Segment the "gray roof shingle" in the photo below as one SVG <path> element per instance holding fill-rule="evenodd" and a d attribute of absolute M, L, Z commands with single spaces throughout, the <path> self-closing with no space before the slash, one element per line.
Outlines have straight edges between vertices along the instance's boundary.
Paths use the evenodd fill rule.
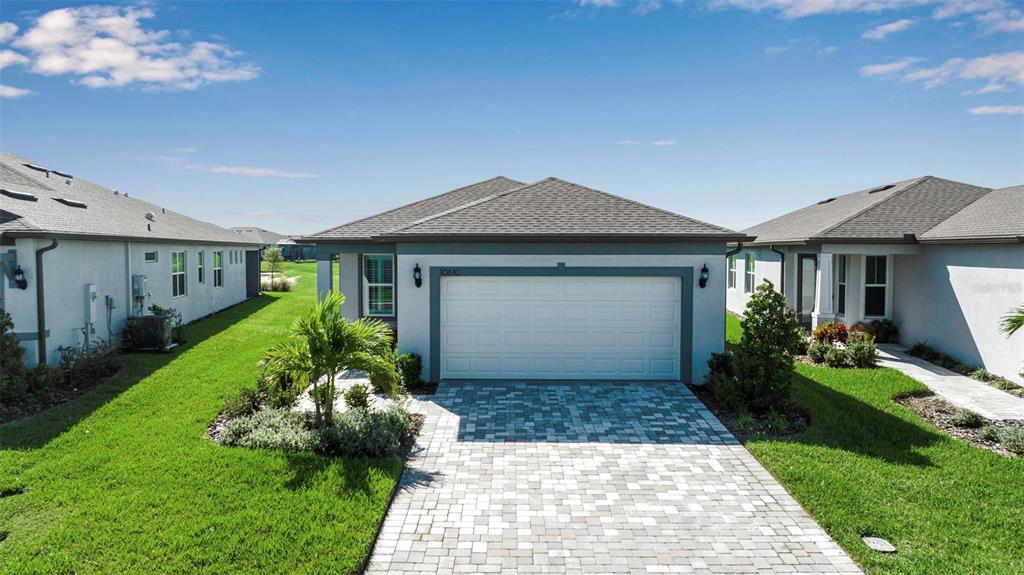
<path fill-rule="evenodd" d="M 1024 185 L 993 190 L 958 212 L 921 235 L 920 239 L 928 241 L 939 240 L 992 238 L 996 237 L 1015 238 L 1024 237 Z"/>
<path fill-rule="evenodd" d="M 742 237 L 742 234 L 557 178 L 549 178 L 524 186 L 426 218 L 383 235 L 392 238 L 442 236 L 454 238 L 519 237 L 691 237 Z"/>
<path fill-rule="evenodd" d="M 231 227 L 230 230 L 239 234 L 254 242 L 264 245 L 273 245 L 288 237 L 259 227 Z"/>
<path fill-rule="evenodd" d="M 165 240 L 249 245 L 253 242 L 229 230 L 108 189 L 83 179 L 51 170 L 32 168 L 33 164 L 24 159 L 5 152 L 0 152 L 0 190 L 6 190 L 14 194 L 0 194 L 0 234 L 62 235 L 103 238 L 108 237 L 130 238 L 141 240 Z M 30 194 L 36 200 L 17 199 L 17 194 Z M 148 213 L 155 214 L 152 221 L 144 217 Z M 85 204 L 84 209 L 73 204 Z"/>
<path fill-rule="evenodd" d="M 903 241 L 907 235 L 921 236 L 986 196 L 991 189 L 930 176 L 926 176 L 889 185 L 844 195 L 803 208 L 749 228 L 745 232 L 756 237 L 755 243 L 778 243 L 790 241 Z"/>
<path fill-rule="evenodd" d="M 378 214 L 357 220 L 314 234 L 309 237 L 324 240 L 368 240 L 382 234 L 403 227 L 423 218 L 437 214 L 505 191 L 523 186 L 522 182 L 499 176 L 409 204 Z"/>

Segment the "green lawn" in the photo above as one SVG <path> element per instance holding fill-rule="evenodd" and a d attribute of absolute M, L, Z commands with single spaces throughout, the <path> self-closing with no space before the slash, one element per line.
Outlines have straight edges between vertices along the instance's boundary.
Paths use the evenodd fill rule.
<path fill-rule="evenodd" d="M 1024 459 L 1004 457 L 949 437 L 891 399 L 898 394 L 925 389 L 921 384 L 891 369 L 847 370 L 814 367 L 798 364 L 794 390 L 796 398 L 812 415 L 809 430 L 789 440 L 750 440 L 745 445 L 833 537 L 870 573 L 1024 573 Z M 866 532 L 887 538 L 900 550 L 895 555 L 882 555 L 868 549 L 859 539 Z M 731 340 L 737 343 L 740 330 L 729 322 Z"/>
<path fill-rule="evenodd" d="M 2 573 L 348 573 L 360 568 L 401 471 L 401 460 L 342 460 L 218 446 L 205 438 L 205 428 L 230 396 L 255 380 L 255 363 L 264 349 L 284 337 L 293 316 L 313 301 L 315 290 L 314 264 L 287 264 L 286 274 L 300 277 L 293 292 L 263 295 L 188 328 L 190 343 L 170 355 L 129 355 L 120 373 L 78 399 L 32 417 L 0 426 L 0 493 L 21 487 L 24 493 L 0 498 L 0 566 Z"/>

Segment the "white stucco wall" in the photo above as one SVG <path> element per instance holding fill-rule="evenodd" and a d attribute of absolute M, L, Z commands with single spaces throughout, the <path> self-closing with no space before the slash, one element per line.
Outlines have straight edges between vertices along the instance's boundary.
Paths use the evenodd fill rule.
<path fill-rule="evenodd" d="M 425 377 L 430 375 L 430 286 L 428 269 L 432 266 L 466 266 L 553 267 L 561 262 L 567 266 L 634 267 L 650 266 L 673 267 L 694 267 L 694 284 L 683 288 L 693 290 L 693 334 L 692 373 L 683 377 L 688 381 L 701 383 L 707 371 L 706 363 L 711 353 L 722 351 L 724 347 L 725 265 L 723 245 L 719 255 L 546 255 L 534 254 L 526 255 L 398 254 L 396 258 L 396 286 L 398 313 L 398 351 L 419 353 L 423 357 Z M 710 279 L 705 290 L 697 286 L 699 271 L 704 264 L 708 266 Z M 413 267 L 418 263 L 424 272 L 423 287 L 415 288 L 413 277 Z"/>
<path fill-rule="evenodd" d="M 737 314 L 742 314 L 752 294 L 744 292 L 745 282 L 745 259 L 747 253 L 754 253 L 757 259 L 755 265 L 755 287 L 765 280 L 771 281 L 778 290 L 781 285 L 782 262 L 779 254 L 772 252 L 769 248 L 754 247 L 752 248 L 745 248 L 736 254 L 736 286 L 726 290 L 727 310 Z M 795 261 L 795 256 L 787 255 L 786 272 L 787 276 L 791 275 Z M 793 289 L 792 281 L 787 278 L 785 287 L 787 294 Z M 786 301 L 791 301 L 788 296 Z"/>
<path fill-rule="evenodd" d="M 59 240 L 59 246 L 43 255 L 46 322 L 50 335 L 47 341 L 47 358 L 49 363 L 59 362 L 61 346 L 82 346 L 85 342 L 86 298 L 85 285 L 93 283 L 97 288 L 96 319 L 90 331 L 90 339 L 114 340 L 108 331 L 106 297 L 112 295 L 115 307 L 109 314 L 111 332 L 120 332 L 129 313 L 139 314 L 139 308 L 131 302 L 130 275 L 143 274 L 147 276 L 149 294 L 143 307 L 147 308 L 153 304 L 177 309 L 187 323 L 246 299 L 244 247 L 207 244 L 195 244 L 68 240 Z M 1 251 L 16 250 L 18 263 L 22 268 L 29 283 L 27 290 L 12 289 L 4 278 L 4 307 L 12 316 L 16 333 L 37 332 L 35 249 L 50 245 L 50 239 L 17 239 L 14 246 L 0 246 Z M 171 298 L 171 251 L 186 251 L 186 296 Z M 213 251 L 224 250 L 223 287 L 213 287 Z M 29 364 L 37 364 L 37 344 L 35 338 L 22 342 Z M 205 283 L 198 282 L 196 253 L 201 250 L 205 252 Z M 159 251 L 158 262 L 149 264 L 144 261 L 144 251 Z M 232 259 L 229 254 L 232 249 L 240 253 L 237 259 Z"/>
<path fill-rule="evenodd" d="M 918 255 L 896 255 L 894 302 L 894 320 L 901 329 L 900 342 L 908 346 L 921 340 L 967 364 L 982 366 L 991 372 L 1024 384 L 1019 374 L 1024 367 L 1024 333 L 1019 332 L 1011 339 L 998 332 L 999 319 L 1012 308 L 1024 303 L 1024 246 L 1017 244 L 995 245 L 924 245 Z"/>

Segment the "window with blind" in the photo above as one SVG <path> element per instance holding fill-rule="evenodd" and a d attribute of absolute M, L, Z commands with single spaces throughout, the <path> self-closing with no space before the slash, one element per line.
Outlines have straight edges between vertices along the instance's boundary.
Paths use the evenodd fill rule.
<path fill-rule="evenodd" d="M 394 315 L 394 256 L 390 254 L 366 254 L 364 258 L 364 315 L 374 317 L 389 317 Z"/>

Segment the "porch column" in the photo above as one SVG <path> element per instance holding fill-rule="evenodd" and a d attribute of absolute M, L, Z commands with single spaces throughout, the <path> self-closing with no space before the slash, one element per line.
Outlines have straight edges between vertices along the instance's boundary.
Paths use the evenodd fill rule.
<path fill-rule="evenodd" d="M 816 298 L 814 310 L 812 314 L 812 329 L 820 325 L 834 320 L 833 301 L 833 276 L 832 267 L 833 253 L 819 253 L 818 258 L 818 267 L 816 277 Z"/>
<path fill-rule="evenodd" d="M 322 300 L 333 287 L 332 274 L 332 262 L 331 258 L 332 254 L 326 253 L 321 253 L 318 249 L 316 266 L 317 272 L 317 288 L 318 298 Z"/>

